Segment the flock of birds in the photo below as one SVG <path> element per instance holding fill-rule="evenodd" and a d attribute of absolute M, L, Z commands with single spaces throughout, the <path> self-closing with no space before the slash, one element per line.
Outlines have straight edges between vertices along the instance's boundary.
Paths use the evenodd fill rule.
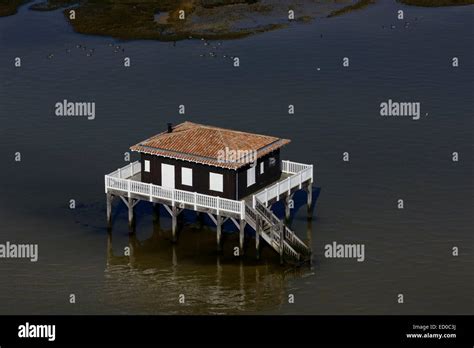
<path fill-rule="evenodd" d="M 85 52 L 87 57 L 92 57 L 95 52 L 95 48 L 89 48 L 86 46 L 81 44 L 76 44 L 73 48 L 69 48 L 65 49 L 67 54 L 73 53 L 72 52 L 74 48 L 81 51 Z M 107 47 L 113 48 L 113 52 L 116 53 L 125 52 L 125 48 L 119 45 L 114 45 L 113 43 L 109 43 Z M 51 53 L 47 55 L 47 59 L 51 59 L 55 57 L 54 53 Z"/>
<path fill-rule="evenodd" d="M 410 23 L 409 21 L 405 21 L 403 27 L 406 29 L 410 27 Z M 396 29 L 396 25 L 392 24 L 391 26 L 390 24 L 390 29 Z M 384 25 L 382 25 L 382 29 L 389 28 Z M 414 21 L 418 21 L 418 17 L 414 17 Z"/>
<path fill-rule="evenodd" d="M 228 58 L 232 59 L 235 57 L 227 54 L 218 55 L 218 50 L 222 47 L 223 43 L 222 41 L 212 43 L 204 38 L 200 38 L 206 48 L 211 49 L 207 52 L 200 54 L 200 57 L 207 57 L 207 56 L 216 58 L 220 56 L 224 58 Z M 73 52 L 74 48 L 77 50 L 80 50 L 86 53 L 86 56 L 92 57 L 95 52 L 95 48 L 89 48 L 86 46 L 81 44 L 77 44 L 72 48 L 67 48 L 65 53 L 69 54 Z M 109 43 L 106 45 L 110 48 L 112 48 L 114 53 L 125 53 L 125 49 L 123 46 L 112 44 L 114 43 Z M 55 53 L 51 53 L 47 55 L 47 59 L 51 59 L 55 57 Z M 176 45 L 176 41 L 175 43 L 172 45 Z"/>
<path fill-rule="evenodd" d="M 200 54 L 200 57 L 205 57 L 207 56 L 215 58 L 219 57 L 219 55 L 218 51 L 222 46 L 222 42 L 218 42 L 214 44 L 212 44 L 208 41 L 203 38 L 201 38 L 201 42 L 202 41 L 204 46 L 210 51 L 203 53 Z M 234 56 L 233 56 L 226 54 L 222 54 L 221 57 L 224 58 L 234 59 Z"/>
<path fill-rule="evenodd" d="M 234 56 L 227 54 L 221 54 L 217 53 L 222 46 L 222 41 L 216 42 L 211 42 L 203 38 L 199 39 L 207 49 L 208 47 L 208 51 L 200 54 L 199 57 L 211 57 L 215 58 L 219 57 L 225 58 L 234 59 Z M 91 57 L 95 53 L 95 48 L 88 48 L 84 45 L 78 44 L 74 47 L 86 52 L 86 56 Z M 108 43 L 108 47 L 113 49 L 113 53 L 125 53 L 125 48 L 119 45 L 116 45 L 112 43 Z M 396 25 L 393 24 L 389 26 L 382 25 L 382 29 L 390 28 L 391 29 L 396 29 Z M 405 21 L 403 27 L 406 29 L 410 27 L 410 22 Z M 55 54 L 51 53 L 46 57 L 49 59 L 53 59 Z M 71 47 L 65 50 L 68 54 L 72 52 Z M 419 19 L 415 16 L 414 20 L 416 21 Z M 320 34 L 320 38 L 323 38 L 323 34 Z M 189 39 L 194 39 L 190 35 Z M 172 43 L 175 47 L 176 42 Z"/>
<path fill-rule="evenodd" d="M 405 29 L 409 28 L 410 22 L 404 22 L 404 27 Z M 390 29 L 396 29 L 396 25 L 392 25 L 394 24 L 390 25 Z M 382 25 L 382 28 L 384 29 L 387 27 L 384 25 Z"/>

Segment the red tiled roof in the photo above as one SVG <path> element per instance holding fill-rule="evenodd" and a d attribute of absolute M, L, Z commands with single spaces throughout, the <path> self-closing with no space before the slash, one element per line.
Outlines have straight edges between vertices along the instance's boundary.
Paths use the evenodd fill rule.
<path fill-rule="evenodd" d="M 189 161 L 226 168 L 235 169 L 239 168 L 247 164 L 249 157 L 245 157 L 245 154 L 249 154 L 251 159 L 259 158 L 289 143 L 290 140 L 265 135 L 255 134 L 210 126 L 189 122 L 185 122 L 178 125 L 174 126 L 171 133 L 163 132 L 141 142 L 129 148 L 133 151 Z M 232 156 L 223 156 L 226 154 Z"/>

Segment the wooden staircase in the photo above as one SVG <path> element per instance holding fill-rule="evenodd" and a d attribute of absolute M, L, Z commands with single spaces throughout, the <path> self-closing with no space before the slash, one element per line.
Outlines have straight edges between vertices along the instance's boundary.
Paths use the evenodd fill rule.
<path fill-rule="evenodd" d="M 311 253 L 311 249 L 268 208 L 259 199 L 254 200 L 255 207 L 248 203 L 245 206 L 245 214 L 247 222 L 256 232 L 262 238 L 280 255 L 281 262 L 294 262 L 299 263 L 309 261 Z"/>

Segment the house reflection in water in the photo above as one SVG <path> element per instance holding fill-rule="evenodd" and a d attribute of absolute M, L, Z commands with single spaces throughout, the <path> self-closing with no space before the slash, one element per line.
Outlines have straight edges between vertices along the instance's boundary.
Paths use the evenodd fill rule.
<path fill-rule="evenodd" d="M 245 257 L 241 258 L 234 256 L 234 247 L 239 245 L 238 233 L 225 233 L 224 247 L 221 253 L 214 252 L 215 232 L 198 218 L 192 223 L 184 224 L 180 229 L 179 244 L 170 244 L 171 230 L 161 228 L 159 213 L 154 213 L 153 234 L 147 239 L 139 240 L 135 231 L 128 236 L 128 244 L 113 245 L 111 230 L 108 234 L 107 247 L 107 266 L 105 271 L 104 292 L 104 303 L 111 305 L 120 313 L 135 314 L 224 314 L 253 313 L 277 311 L 282 304 L 287 303 L 289 282 L 295 278 L 311 272 L 310 267 L 286 267 L 278 265 L 278 256 L 270 247 L 262 249 L 262 262 L 255 261 L 254 248 L 248 246 Z M 180 303 L 180 295 L 184 295 L 184 303 Z"/>

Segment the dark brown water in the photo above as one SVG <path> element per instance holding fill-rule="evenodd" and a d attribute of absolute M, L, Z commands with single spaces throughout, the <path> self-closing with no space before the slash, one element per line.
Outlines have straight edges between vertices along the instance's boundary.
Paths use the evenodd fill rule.
<path fill-rule="evenodd" d="M 39 262 L 0 259 L 0 314 L 113 313 L 257 313 L 302 314 L 449 314 L 473 312 L 473 138 L 473 7 L 417 8 L 385 1 L 362 11 L 221 44 L 218 58 L 200 57 L 210 51 L 198 40 L 169 43 L 146 41 L 116 42 L 112 39 L 74 34 L 59 12 L 39 13 L 22 9 L 18 15 L 0 19 L 0 83 L 1 157 L 0 242 L 39 243 Z M 241 260 L 231 256 L 237 235 L 226 233 L 224 255 L 216 255 L 214 229 L 200 226 L 191 212 L 185 216 L 178 246 L 173 247 L 168 238 L 170 221 L 165 214 L 155 222 L 150 205 L 138 204 L 136 234 L 129 237 L 125 206 L 114 206 L 114 225 L 110 236 L 106 229 L 103 175 L 124 165 L 123 154 L 130 145 L 162 129 L 166 123 L 185 120 L 290 138 L 294 141 L 283 153 L 282 158 L 315 165 L 315 185 L 320 191 L 311 224 L 303 207 L 296 212 L 291 226 L 302 239 L 311 236 L 313 266 L 296 269 L 279 266 L 277 257 L 267 248 L 258 264 L 253 254 L 253 238 L 247 237 L 248 254 Z M 379 103 L 388 99 L 421 102 L 422 116 L 419 122 L 404 118 L 386 119 L 379 116 Z M 55 117 L 53 104 L 64 99 L 97 102 L 96 120 Z M 365 244 L 365 261 L 324 258 L 324 246 L 331 242 Z M 404 8 L 409 27 L 395 19 L 398 8 Z M 241 57 L 241 67 L 236 69 L 225 55 Z M 132 57 L 132 68 L 122 68 L 123 55 Z M 115 53 L 108 43 L 123 45 L 126 53 Z M 14 57 L 22 57 L 22 69 L 14 69 L 12 62 Z M 90 58 L 76 44 L 96 49 Z M 451 57 L 459 56 L 461 67 L 452 69 Z M 186 117 L 176 113 L 179 104 L 186 104 Z M 405 210 L 395 209 L 398 198 L 405 199 Z M 342 162 L 342 152 L 350 151 L 351 163 Z M 350 57 L 350 68 L 342 69 L 342 57 Z M 288 104 L 295 104 L 296 116 L 287 115 Z M 460 152 L 460 162 L 451 162 L 452 151 Z M 397 305 L 396 295 L 403 292 L 406 303 Z M 295 197 L 298 207 L 306 200 L 303 193 Z M 70 198 L 79 202 L 75 210 L 68 209 Z M 459 246 L 459 257 L 452 257 L 452 246 Z M 186 304 L 178 304 L 178 295 L 185 294 Z M 69 304 L 69 294 L 76 294 L 76 304 Z M 288 304 L 288 294 L 295 294 L 295 304 Z M 22 162 L 13 161 L 16 152 L 22 153 Z M 127 246 L 133 250 L 131 256 L 123 256 Z M 274 210 L 281 216 L 281 206 Z"/>

